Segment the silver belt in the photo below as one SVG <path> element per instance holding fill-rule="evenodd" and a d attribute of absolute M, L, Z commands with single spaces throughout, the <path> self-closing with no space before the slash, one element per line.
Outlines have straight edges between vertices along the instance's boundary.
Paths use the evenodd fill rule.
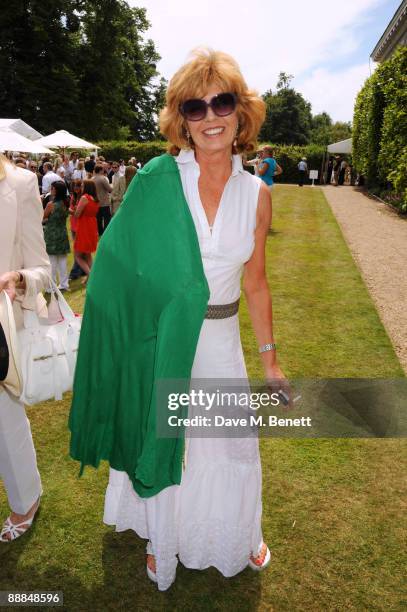
<path fill-rule="evenodd" d="M 236 301 L 228 304 L 216 305 L 208 305 L 207 310 L 205 316 L 206 319 L 222 319 L 231 317 L 238 313 L 240 299 L 239 297 Z"/>

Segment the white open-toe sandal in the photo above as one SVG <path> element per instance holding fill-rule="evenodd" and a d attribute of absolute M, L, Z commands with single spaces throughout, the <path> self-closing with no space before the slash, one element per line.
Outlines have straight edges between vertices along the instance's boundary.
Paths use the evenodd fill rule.
<path fill-rule="evenodd" d="M 18 524 L 12 523 L 10 515 L 6 520 L 0 533 L 0 542 L 7 543 L 11 542 L 20 537 L 29 530 L 38 511 L 39 505 L 39 499 L 36 508 L 31 518 L 25 520 Z"/>
<path fill-rule="evenodd" d="M 270 563 L 271 559 L 271 554 L 269 548 L 263 541 L 259 548 L 257 556 L 255 558 L 252 554 L 249 559 L 248 564 L 254 571 L 261 571 L 267 567 Z"/>
<path fill-rule="evenodd" d="M 146 565 L 147 573 L 147 574 L 151 581 L 157 583 L 157 578 L 156 573 L 151 570 L 148 565 Z"/>
<path fill-rule="evenodd" d="M 147 574 L 150 580 L 156 583 L 157 583 L 157 577 L 155 572 L 149 568 L 148 564 L 146 564 L 146 566 Z M 148 541 L 147 546 L 147 555 L 151 555 L 154 556 L 151 543 L 152 542 Z"/>

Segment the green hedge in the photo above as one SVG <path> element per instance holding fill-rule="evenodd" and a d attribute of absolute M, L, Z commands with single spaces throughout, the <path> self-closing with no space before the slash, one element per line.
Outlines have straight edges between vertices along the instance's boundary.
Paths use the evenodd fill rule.
<path fill-rule="evenodd" d="M 407 214 L 407 47 L 402 47 L 395 52 L 391 58 L 379 66 L 375 72 L 365 83 L 356 100 L 353 125 L 353 156 L 355 168 L 366 177 L 368 186 L 374 192 L 379 194 L 403 212 Z"/>
<path fill-rule="evenodd" d="M 316 169 L 321 173 L 321 166 L 325 147 L 318 145 L 297 146 L 287 145 L 273 145 L 276 159 L 283 170 L 283 174 L 277 177 L 276 182 L 289 183 L 296 183 L 298 178 L 298 172 L 297 167 L 299 162 L 302 157 L 307 157 L 308 169 Z M 144 164 L 152 158 L 161 154 L 167 150 L 167 143 L 162 141 L 142 143 L 134 141 L 107 141 L 97 143 L 100 148 L 99 154 L 103 155 L 107 160 L 116 160 L 123 159 L 127 162 L 130 157 L 135 157 Z M 270 143 L 262 143 L 263 146 Z"/>
<path fill-rule="evenodd" d="M 135 157 L 143 164 L 147 163 L 152 158 L 160 155 L 167 151 L 167 143 L 162 141 L 146 142 L 141 143 L 137 141 L 104 141 L 98 143 L 98 147 L 101 147 L 98 153 L 104 156 L 106 160 L 115 160 L 124 159 L 126 163 L 131 157 Z"/>

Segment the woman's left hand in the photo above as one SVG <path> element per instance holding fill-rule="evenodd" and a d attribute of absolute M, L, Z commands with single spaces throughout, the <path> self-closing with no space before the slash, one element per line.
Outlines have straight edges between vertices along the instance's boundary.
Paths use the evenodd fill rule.
<path fill-rule="evenodd" d="M 16 296 L 16 285 L 19 281 L 20 277 L 19 273 L 15 271 L 10 271 L 0 276 L 0 291 L 5 290 L 9 296 L 12 302 Z"/>
<path fill-rule="evenodd" d="M 288 398 L 288 403 L 284 407 L 288 408 L 292 408 L 293 404 L 292 391 L 288 380 L 278 364 L 275 364 L 268 367 L 265 373 L 266 375 L 266 379 L 272 391 L 276 393 L 281 390 Z"/>

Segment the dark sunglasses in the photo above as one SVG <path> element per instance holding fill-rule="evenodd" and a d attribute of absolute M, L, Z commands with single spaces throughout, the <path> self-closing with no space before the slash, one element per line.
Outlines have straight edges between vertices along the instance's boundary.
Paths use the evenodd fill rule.
<path fill-rule="evenodd" d="M 190 99 L 179 105 L 180 113 L 189 121 L 199 121 L 204 119 L 207 115 L 208 107 L 210 107 L 215 115 L 222 117 L 230 115 L 235 111 L 237 102 L 237 96 L 232 93 L 220 93 L 207 102 L 203 99 Z"/>

